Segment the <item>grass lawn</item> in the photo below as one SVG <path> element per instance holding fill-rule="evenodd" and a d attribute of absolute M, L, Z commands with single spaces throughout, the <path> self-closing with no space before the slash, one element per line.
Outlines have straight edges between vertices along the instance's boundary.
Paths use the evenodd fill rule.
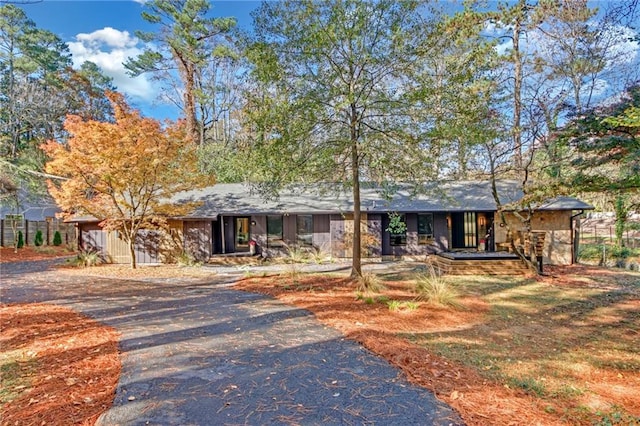
<path fill-rule="evenodd" d="M 412 290 L 415 274 L 407 272 L 382 276 L 387 288 L 375 294 L 356 293 L 355 285 L 338 276 L 315 275 L 277 276 L 246 279 L 239 284 L 240 288 L 267 293 L 315 312 L 321 321 L 336 327 L 403 369 L 410 380 L 429 388 L 459 411 L 468 424 L 609 424 L 640 425 L 640 273 L 592 267 L 576 266 L 564 268 L 549 267 L 545 277 L 498 277 L 482 276 L 448 277 L 449 288 L 458 293 L 459 308 L 444 307 L 417 300 Z"/>

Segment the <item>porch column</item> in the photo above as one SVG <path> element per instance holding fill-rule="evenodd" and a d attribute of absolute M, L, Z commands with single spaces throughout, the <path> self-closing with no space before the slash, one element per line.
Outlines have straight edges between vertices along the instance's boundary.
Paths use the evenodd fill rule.
<path fill-rule="evenodd" d="M 219 218 L 220 218 L 221 236 L 221 248 L 222 254 L 226 254 L 226 246 L 225 241 L 226 237 L 224 225 L 224 220 L 222 215 L 220 215 Z"/>

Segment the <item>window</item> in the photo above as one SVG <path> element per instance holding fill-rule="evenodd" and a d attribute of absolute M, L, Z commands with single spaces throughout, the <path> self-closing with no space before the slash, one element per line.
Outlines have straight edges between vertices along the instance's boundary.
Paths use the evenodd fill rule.
<path fill-rule="evenodd" d="M 418 214 L 418 244 L 426 244 L 433 239 L 433 214 Z"/>
<path fill-rule="evenodd" d="M 390 245 L 395 246 L 406 245 L 406 223 L 404 214 L 400 214 L 402 215 L 398 215 L 398 219 L 392 219 L 390 224 L 388 230 L 390 234 Z"/>
<path fill-rule="evenodd" d="M 283 216 L 267 216 L 267 245 L 271 247 L 276 246 L 283 246 Z"/>
<path fill-rule="evenodd" d="M 297 215 L 297 243 L 301 246 L 313 246 L 313 215 Z"/>

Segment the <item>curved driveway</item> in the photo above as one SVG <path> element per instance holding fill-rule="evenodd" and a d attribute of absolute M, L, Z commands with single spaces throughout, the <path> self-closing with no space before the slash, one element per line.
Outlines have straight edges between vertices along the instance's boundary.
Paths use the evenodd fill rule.
<path fill-rule="evenodd" d="M 73 276 L 47 269 L 50 262 L 0 264 L 2 284 L 0 299 L 2 303 L 47 302 L 70 307 L 116 328 L 122 335 L 121 346 L 123 368 L 113 407 L 99 419 L 100 425 L 246 425 L 282 424 L 307 425 L 438 425 L 462 424 L 460 418 L 446 405 L 436 400 L 431 392 L 406 382 L 400 371 L 354 342 L 343 338 L 336 330 L 323 326 L 307 311 L 288 306 L 265 296 L 229 289 L 235 278 L 231 276 L 215 275 L 206 280 L 130 280 Z"/>

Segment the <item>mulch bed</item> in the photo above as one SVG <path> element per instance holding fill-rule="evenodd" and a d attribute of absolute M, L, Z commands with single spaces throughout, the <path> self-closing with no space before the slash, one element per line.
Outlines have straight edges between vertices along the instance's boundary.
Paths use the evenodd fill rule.
<path fill-rule="evenodd" d="M 390 311 L 385 303 L 369 303 L 355 298 L 355 285 L 345 278 L 306 277 L 289 284 L 290 278 L 275 276 L 273 277 L 244 279 L 234 288 L 271 295 L 283 301 L 310 310 L 322 322 L 340 330 L 348 337 L 357 341 L 404 371 L 410 381 L 433 391 L 438 398 L 455 408 L 468 425 L 515 425 L 519 424 L 536 425 L 566 424 L 565 422 L 549 414 L 537 399 L 520 390 L 511 389 L 482 377 L 473 370 L 436 355 L 410 341 L 411 334 L 443 331 L 470 327 L 482 320 L 489 307 L 477 299 L 462 299 L 464 309 L 460 310 L 423 304 L 416 310 Z M 384 295 L 394 300 L 412 300 L 416 297 L 401 284 L 387 283 Z M 409 338 L 398 337 L 405 335 Z"/>
<path fill-rule="evenodd" d="M 9 361 L 16 361 L 22 377 L 26 377 L 26 382 L 12 383 L 7 376 L 2 378 L 2 388 L 11 395 L 0 407 L 0 416 L 3 425 L 15 425 L 72 424 L 93 425 L 101 413 L 111 406 L 121 369 L 118 348 L 118 333 L 112 328 L 101 324 L 85 316 L 63 307 L 43 304 L 0 305 L 0 363 L 4 365 Z"/>
<path fill-rule="evenodd" d="M 68 248 L 60 246 L 43 246 L 37 247 L 29 245 L 31 246 L 24 246 L 16 251 L 13 247 L 0 247 L 0 263 L 30 261 L 49 259 L 63 257 L 68 257 L 74 255 Z"/>

